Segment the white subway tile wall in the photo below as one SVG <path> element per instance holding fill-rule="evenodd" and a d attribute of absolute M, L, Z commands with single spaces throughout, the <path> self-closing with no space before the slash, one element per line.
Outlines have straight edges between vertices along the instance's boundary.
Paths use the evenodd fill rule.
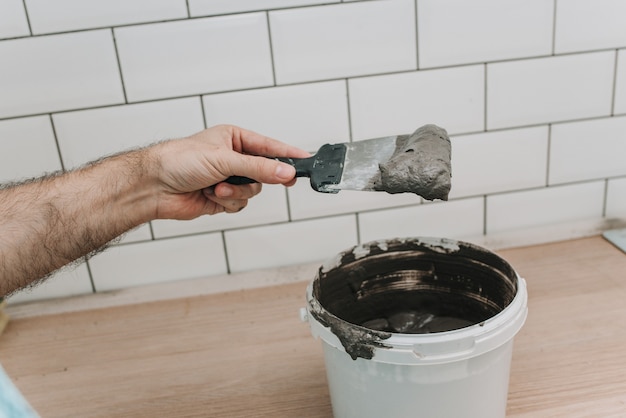
<path fill-rule="evenodd" d="M 3 0 L 0 4 L 0 39 L 24 36 L 28 36 L 30 33 L 29 25 L 24 6 L 23 0 Z"/>
<path fill-rule="evenodd" d="M 613 87 L 615 55 L 615 51 L 606 51 L 583 54 L 570 55 L 497 63 L 487 65 L 487 125 L 489 129 L 538 124 L 590 117 L 610 116 Z"/>
<path fill-rule="evenodd" d="M 619 50 L 617 56 L 616 82 L 615 91 L 614 107 L 613 111 L 615 114 L 619 114 L 626 113 L 626 50 Z"/>
<path fill-rule="evenodd" d="M 626 13 L 626 2 L 619 0 L 598 0 L 594 1 L 584 0 L 569 0 L 559 2 L 556 17 L 555 44 L 555 53 L 563 53 L 598 49 L 619 48 L 623 47 L 626 40 L 626 25 L 624 25 L 624 17 Z"/>
<path fill-rule="evenodd" d="M 416 69 L 417 57 L 414 0 L 387 0 L 359 2 L 348 4 L 314 7 L 270 12 L 270 19 L 276 79 L 278 83 L 291 83 L 376 73 Z"/>
<path fill-rule="evenodd" d="M 446 128 L 452 138 L 452 191 L 449 202 L 426 202 L 412 194 L 341 192 L 335 196 L 313 192 L 305 178 L 291 189 L 269 185 L 239 214 L 222 214 L 186 222 L 161 220 L 142 225 L 110 248 L 70 272 L 63 271 L 45 285 L 11 298 L 17 302 L 323 260 L 358 242 L 409 235 L 430 235 L 515 245 L 521 231 L 571 225 L 568 238 L 582 235 L 576 224 L 587 219 L 607 227 L 626 220 L 626 28 L 623 22 L 626 6 L 622 0 L 365 0 L 187 0 L 94 0 L 88 3 L 75 0 L 7 0 L 0 2 L 0 182 L 8 182 L 80 165 L 108 154 L 165 139 L 185 136 L 219 123 L 236 124 L 315 152 L 323 143 L 344 142 L 411 132 L 423 124 L 434 123 Z M 549 228 L 536 241 L 554 240 Z"/>
<path fill-rule="evenodd" d="M 348 106 L 348 101 L 345 80 L 267 88 L 228 93 L 207 95 L 203 97 L 207 126 L 225 123 L 237 125 L 292 144 L 309 151 L 315 151 L 324 143 L 346 142 L 350 141 Z"/>
<path fill-rule="evenodd" d="M 626 116 L 612 118 L 573 122 L 553 125 L 551 137 L 549 183 L 554 184 L 621 176 L 626 175 Z"/>
<path fill-rule="evenodd" d="M 401 237 L 422 236 L 443 237 L 457 239 L 471 239 L 481 236 L 483 232 L 484 206 L 484 198 L 461 199 L 447 202 L 435 202 L 416 206 L 364 213 L 359 215 L 360 238 L 362 242 L 367 242 L 382 239 Z"/>
<path fill-rule="evenodd" d="M 169 97 L 192 95 L 202 93 L 273 85 L 272 66 L 266 13 L 251 13 L 144 25 L 115 28 L 115 35 L 128 101 L 138 101 Z"/>
<path fill-rule="evenodd" d="M 201 104 L 198 97 L 186 98 L 117 106 L 54 114 L 53 118 L 56 134 L 65 168 L 72 168 L 106 155 L 133 148 L 144 146 L 157 141 L 183 137 L 202 130 L 204 126 Z"/>
<path fill-rule="evenodd" d="M 418 0 L 419 58 L 420 68 L 435 67 L 458 64 L 494 61 L 515 58 L 548 55 L 552 53 L 552 43 L 554 2 L 542 0 L 512 0 L 504 2 L 499 0 Z"/>
<path fill-rule="evenodd" d="M 71 0 L 24 0 L 28 10 L 30 23 L 34 34 L 38 34 L 77 30 L 145 22 L 184 18 L 188 16 L 185 0 L 119 0 L 97 1 Z"/>
<path fill-rule="evenodd" d="M 453 152 L 453 188 L 450 196 L 453 198 L 466 196 L 483 195 L 521 189 L 541 187 L 546 184 L 548 137 L 549 130 L 547 126 L 534 127 L 465 135 L 451 138 Z"/>
<path fill-rule="evenodd" d="M 485 74 L 483 65 L 476 65 L 450 68 L 350 79 L 349 84 L 350 107 L 353 138 L 356 140 L 412 132 L 420 126 L 427 123 L 437 124 L 445 128 L 450 134 L 480 131 L 484 130 L 485 87 L 484 82 Z"/>
<path fill-rule="evenodd" d="M 13 117 L 22 115 L 46 113 L 56 111 L 123 103 L 124 98 L 111 30 L 105 29 L 92 31 L 15 39 L 0 42 L 0 63 L 0 118 Z"/>
<path fill-rule="evenodd" d="M 188 278 L 196 278 L 227 273 L 227 267 L 221 234 L 216 233 L 157 240 L 144 243 L 134 243 L 114 246 L 92 258 L 89 262 L 94 285 L 96 291 L 105 291 L 146 284 L 163 282 Z"/>
<path fill-rule="evenodd" d="M 52 172 L 62 169 L 61 164 L 49 115 L 26 118 L 12 119 L 0 121 L 0 182 L 10 181 L 39 176 L 44 172 Z"/>
<path fill-rule="evenodd" d="M 354 216 L 340 216 L 320 219 L 278 224 L 246 229 L 233 230 L 225 232 L 225 239 L 231 272 L 237 272 L 268 268 L 287 262 L 294 264 L 323 261 L 337 253 L 358 243 L 356 220 Z"/>

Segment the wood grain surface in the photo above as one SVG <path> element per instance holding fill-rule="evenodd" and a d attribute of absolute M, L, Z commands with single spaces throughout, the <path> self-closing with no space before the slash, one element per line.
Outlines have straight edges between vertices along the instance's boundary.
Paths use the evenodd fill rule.
<path fill-rule="evenodd" d="M 320 342 L 312 338 L 306 324 L 300 322 L 298 310 L 304 306 L 305 282 L 266 288 L 13 320 L 0 338 L 0 361 L 21 390 L 43 417 L 326 417 L 332 415 Z M 499 251 L 527 281 L 529 293 L 529 314 L 527 322 L 516 338 L 512 364 L 507 417 L 626 417 L 626 255 L 598 236 L 579 240 Z"/>

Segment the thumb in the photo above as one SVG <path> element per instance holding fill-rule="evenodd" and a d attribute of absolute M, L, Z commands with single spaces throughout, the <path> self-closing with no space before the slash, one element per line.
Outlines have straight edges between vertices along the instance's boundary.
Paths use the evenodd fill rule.
<path fill-rule="evenodd" d="M 234 154 L 229 165 L 230 172 L 234 175 L 247 177 L 255 180 L 261 183 L 274 184 L 280 184 L 289 182 L 295 177 L 296 171 L 294 167 L 290 165 L 270 158 L 240 154 Z"/>

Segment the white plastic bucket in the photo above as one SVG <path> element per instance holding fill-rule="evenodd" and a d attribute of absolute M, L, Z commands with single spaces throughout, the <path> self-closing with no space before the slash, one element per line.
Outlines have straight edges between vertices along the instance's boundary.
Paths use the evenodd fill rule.
<path fill-rule="evenodd" d="M 301 312 L 303 319 L 309 322 L 312 334 L 322 341 L 333 412 L 336 418 L 359 417 L 500 418 L 505 416 L 513 338 L 523 325 L 527 314 L 527 293 L 525 283 L 507 262 L 492 252 L 472 244 L 442 238 L 408 238 L 367 243 L 343 252 L 320 268 L 317 275 L 307 288 L 307 305 Z M 414 312 L 431 312 L 425 318 L 450 316 L 470 321 L 461 328 L 432 333 L 403 333 L 381 328 L 381 324 L 408 310 Z M 377 323 L 377 330 L 363 325 Z"/>

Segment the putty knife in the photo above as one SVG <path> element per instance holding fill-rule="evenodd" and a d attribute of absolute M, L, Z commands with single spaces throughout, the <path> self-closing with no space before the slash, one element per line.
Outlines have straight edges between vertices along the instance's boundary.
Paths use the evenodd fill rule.
<path fill-rule="evenodd" d="M 445 130 L 434 125 L 425 125 L 410 135 L 391 136 L 347 143 L 325 144 L 312 157 L 301 159 L 279 157 L 275 159 L 289 164 L 296 168 L 296 177 L 309 177 L 312 189 L 324 193 L 336 193 L 341 190 L 384 191 L 390 193 L 413 192 L 431 200 L 436 199 L 447 200 L 450 189 L 450 141 Z M 245 184 L 255 182 L 249 178 L 233 176 L 226 180 L 229 184 Z"/>

